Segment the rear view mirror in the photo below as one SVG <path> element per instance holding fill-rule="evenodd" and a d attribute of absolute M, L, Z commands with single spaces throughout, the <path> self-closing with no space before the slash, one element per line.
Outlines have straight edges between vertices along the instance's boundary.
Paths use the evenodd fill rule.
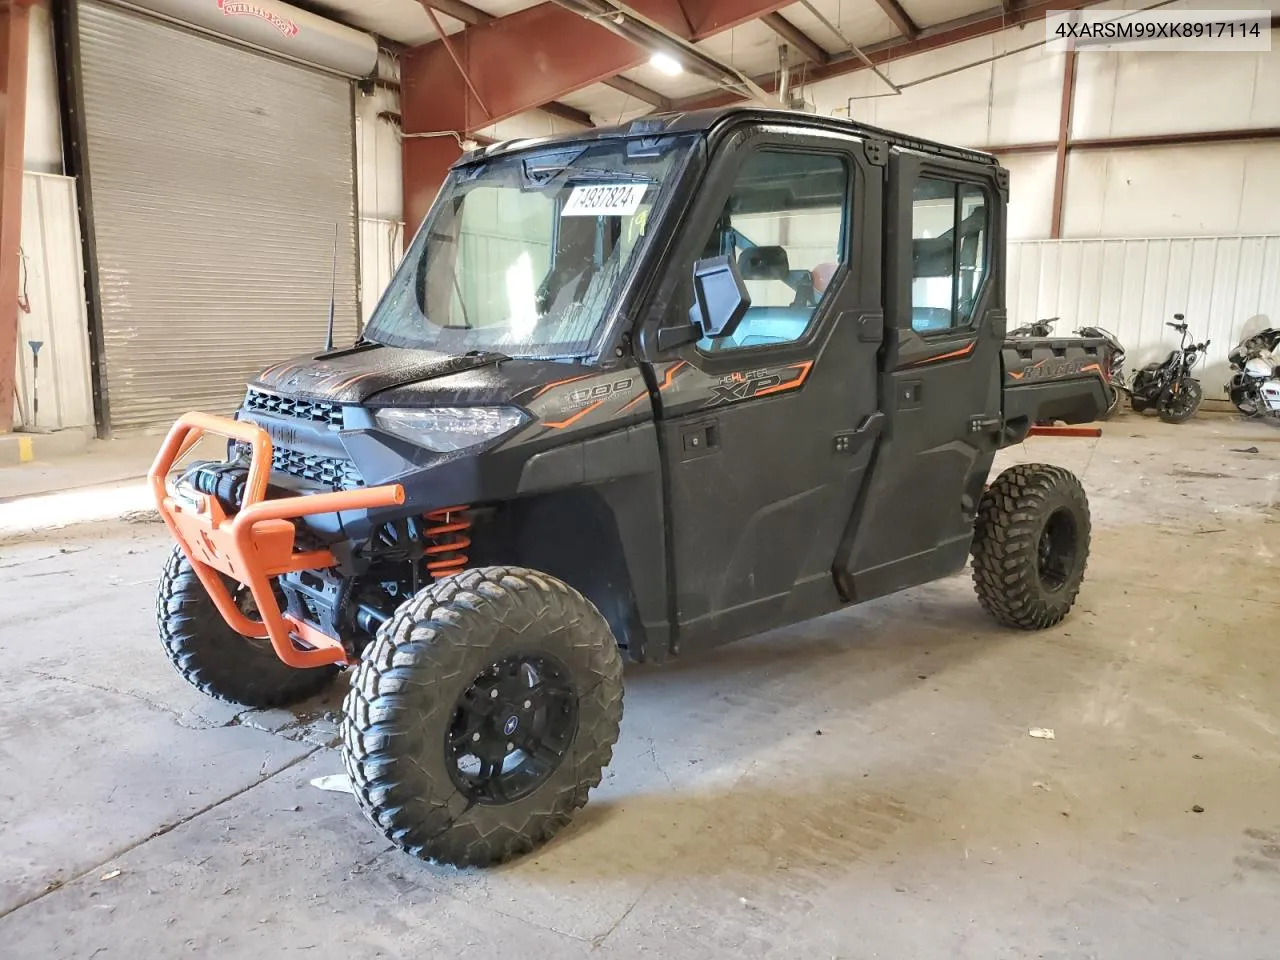
<path fill-rule="evenodd" d="M 738 267 L 731 256 L 721 256 L 696 261 L 693 271 L 694 304 L 690 311 L 690 319 L 705 338 L 718 338 L 732 336 L 752 303 Z"/>

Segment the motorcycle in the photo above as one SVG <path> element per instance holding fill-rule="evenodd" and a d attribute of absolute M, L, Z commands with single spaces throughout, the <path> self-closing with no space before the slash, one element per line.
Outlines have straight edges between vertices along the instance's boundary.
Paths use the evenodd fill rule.
<path fill-rule="evenodd" d="M 1189 374 L 1206 351 L 1210 341 L 1188 343 L 1188 325 L 1183 322 L 1184 314 L 1174 314 L 1175 322 L 1165 324 L 1181 333 L 1180 347 L 1170 353 L 1164 361 L 1149 363 L 1135 374 L 1130 390 L 1132 407 L 1135 412 L 1142 412 L 1149 408 L 1155 408 L 1161 420 L 1173 424 L 1181 423 L 1191 418 L 1199 408 L 1203 396 L 1200 382 Z"/>
<path fill-rule="evenodd" d="M 1108 407 L 1100 417 L 1101 421 L 1110 418 L 1118 408 L 1123 394 L 1130 394 L 1130 389 L 1126 382 L 1124 369 L 1125 349 L 1116 336 L 1104 328 L 1096 326 L 1085 326 L 1076 331 L 1077 336 L 1094 339 L 1101 339 L 1107 342 L 1110 354 L 1110 372 L 1106 385 L 1108 393 Z"/>
<path fill-rule="evenodd" d="M 1243 340 L 1230 351 L 1227 357 L 1234 374 L 1226 387 L 1231 402 L 1244 416 L 1257 417 L 1267 415 L 1280 418 L 1280 356 L 1275 355 L 1280 346 L 1280 329 L 1269 328 Z"/>
<path fill-rule="evenodd" d="M 1025 324 L 1010 330 L 1006 334 L 1006 338 L 1020 338 L 1049 337 L 1053 335 L 1052 328 L 1059 318 L 1059 316 L 1040 320 L 1030 324 Z"/>

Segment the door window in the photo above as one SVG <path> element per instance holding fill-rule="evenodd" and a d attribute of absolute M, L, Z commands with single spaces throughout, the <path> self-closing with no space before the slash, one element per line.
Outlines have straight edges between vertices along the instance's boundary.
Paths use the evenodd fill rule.
<path fill-rule="evenodd" d="M 792 342 L 803 337 L 826 294 L 839 264 L 844 262 L 848 212 L 850 171 L 844 160 L 832 154 L 762 151 L 752 154 L 742 165 L 721 215 L 708 238 L 701 257 L 728 255 L 736 259 L 751 298 L 751 305 L 733 337 L 699 340 L 699 348 L 710 353 Z"/>
<path fill-rule="evenodd" d="M 922 177 L 914 187 L 912 219 L 912 329 L 920 333 L 940 332 L 970 326 L 988 269 L 989 208 L 983 188 L 974 184 Z"/>

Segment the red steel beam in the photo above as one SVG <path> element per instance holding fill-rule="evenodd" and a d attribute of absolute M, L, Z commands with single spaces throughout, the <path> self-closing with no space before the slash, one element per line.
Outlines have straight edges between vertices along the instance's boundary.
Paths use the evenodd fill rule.
<path fill-rule="evenodd" d="M 912 40 L 920 34 L 920 29 L 897 0 L 875 0 L 882 10 L 902 35 Z"/>
<path fill-rule="evenodd" d="M 475 26 L 489 23 L 498 18 L 462 0 L 419 0 L 423 7 L 434 9 L 469 26 Z M 625 94 L 662 109 L 670 109 L 670 100 L 655 91 L 622 77 L 614 77 L 601 82 Z M 574 108 L 553 101 L 543 106 L 544 112 L 591 126 L 590 117 L 581 111 L 576 111 L 576 115 L 569 115 Z"/>
<path fill-rule="evenodd" d="M 811 38 L 779 13 L 770 13 L 761 18 L 761 21 L 783 40 L 799 51 L 809 61 L 816 64 L 826 64 L 831 60 L 830 55 Z"/>
<path fill-rule="evenodd" d="M 1067 51 L 1064 57 L 1064 73 L 1063 77 L 1058 137 L 1055 147 L 1056 154 L 1054 183 L 1052 197 L 1050 239 L 1059 239 L 1061 235 L 1064 209 L 1067 156 L 1073 109 L 1077 54 L 1074 48 Z"/>
<path fill-rule="evenodd" d="M 653 52 L 558 4 L 545 2 L 507 16 L 475 24 L 449 38 L 462 70 L 456 65 L 440 40 L 406 51 L 401 62 L 401 109 L 405 134 L 453 131 L 461 135 L 553 101 L 567 94 L 647 62 Z M 628 5 L 674 34 L 695 41 L 787 6 L 791 0 L 634 0 Z M 404 159 L 406 224 L 417 225 L 435 193 L 426 186 L 441 183 L 445 171 L 431 166 L 442 160 L 446 147 L 410 146 L 407 138 Z M 462 76 L 464 70 L 476 92 L 472 94 Z"/>
<path fill-rule="evenodd" d="M 19 302 L 21 221 L 30 0 L 0 0 L 0 83 L 4 84 L 0 92 L 0 434 L 13 429 L 16 366 L 19 352 Z"/>
<path fill-rule="evenodd" d="M 647 62 L 652 52 L 555 3 L 544 3 L 471 27 L 451 39 L 487 111 L 467 91 L 443 44 L 437 41 L 409 50 L 401 60 L 402 111 L 408 132 L 477 129 L 533 108 Z M 698 40 L 786 6 L 788 0 L 684 0 L 684 10 L 676 0 L 634 0 L 634 9 L 685 39 Z"/>

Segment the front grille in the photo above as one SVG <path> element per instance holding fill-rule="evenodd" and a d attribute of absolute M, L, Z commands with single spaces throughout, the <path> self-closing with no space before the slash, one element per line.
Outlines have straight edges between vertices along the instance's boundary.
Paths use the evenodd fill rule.
<path fill-rule="evenodd" d="M 334 490 L 354 489 L 364 486 L 364 481 L 351 461 L 345 458 L 311 454 L 278 446 L 272 446 L 272 470 L 329 487 Z M 232 460 L 249 461 L 251 454 L 250 446 L 234 441 L 230 452 Z"/>
<path fill-rule="evenodd" d="M 300 478 L 328 486 L 335 490 L 351 489 L 363 486 L 363 481 L 351 461 L 341 458 L 309 454 L 281 447 L 273 447 L 272 469 Z"/>
<path fill-rule="evenodd" d="M 244 405 L 247 410 L 275 416 L 325 424 L 336 429 L 343 429 L 343 406 L 337 402 L 285 397 L 250 388 Z"/>

